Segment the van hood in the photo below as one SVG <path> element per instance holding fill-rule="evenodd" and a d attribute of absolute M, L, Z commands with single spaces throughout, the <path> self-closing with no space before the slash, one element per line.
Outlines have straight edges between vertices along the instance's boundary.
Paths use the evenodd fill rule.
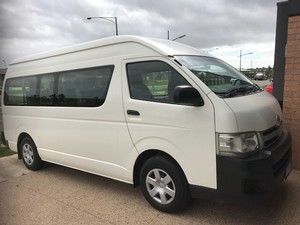
<path fill-rule="evenodd" d="M 235 115 L 239 132 L 256 131 L 263 131 L 271 127 L 280 125 L 282 120 L 282 112 L 278 102 L 273 96 L 263 90 L 262 92 L 257 93 L 246 96 L 237 97 L 224 99 L 225 103 L 229 106 Z"/>

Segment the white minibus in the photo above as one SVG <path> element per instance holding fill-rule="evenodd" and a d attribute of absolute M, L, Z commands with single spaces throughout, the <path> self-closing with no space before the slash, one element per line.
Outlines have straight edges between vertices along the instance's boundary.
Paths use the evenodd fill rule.
<path fill-rule="evenodd" d="M 277 186 L 288 177 L 291 170 L 291 134 L 283 128 L 281 108 L 275 98 L 261 89 L 248 78 L 229 65 L 211 55 L 189 46 L 172 41 L 132 36 L 116 36 L 76 45 L 69 47 L 17 59 L 10 64 L 4 82 L 2 97 L 2 107 L 5 137 L 9 148 L 16 152 L 27 168 L 34 170 L 40 169 L 45 161 L 88 172 L 139 186 L 148 202 L 158 210 L 171 213 L 178 212 L 184 208 L 191 197 L 196 198 L 236 201 L 259 199 L 271 196 Z"/>

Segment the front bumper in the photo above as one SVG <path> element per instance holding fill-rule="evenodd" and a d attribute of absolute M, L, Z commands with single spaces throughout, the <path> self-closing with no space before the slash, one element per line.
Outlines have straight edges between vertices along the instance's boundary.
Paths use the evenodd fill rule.
<path fill-rule="evenodd" d="M 252 200 L 270 197 L 276 188 L 282 181 L 286 179 L 289 174 L 291 167 L 291 136 L 289 132 L 284 129 L 279 139 L 270 147 L 261 151 L 257 154 L 246 158 L 237 158 L 225 156 L 217 156 L 217 190 L 207 190 L 211 194 L 206 196 L 206 197 L 210 196 L 219 200 L 232 201 L 243 201 Z M 199 197 L 203 196 L 203 193 L 199 194 L 204 189 L 196 186 L 191 186 L 191 194 L 195 197 Z"/>

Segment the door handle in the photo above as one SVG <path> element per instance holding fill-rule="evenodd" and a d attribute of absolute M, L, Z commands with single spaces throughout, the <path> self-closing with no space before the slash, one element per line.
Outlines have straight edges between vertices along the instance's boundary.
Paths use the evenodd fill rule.
<path fill-rule="evenodd" d="M 137 111 L 135 110 L 127 110 L 127 114 L 129 115 L 133 115 L 138 116 L 141 114 Z"/>

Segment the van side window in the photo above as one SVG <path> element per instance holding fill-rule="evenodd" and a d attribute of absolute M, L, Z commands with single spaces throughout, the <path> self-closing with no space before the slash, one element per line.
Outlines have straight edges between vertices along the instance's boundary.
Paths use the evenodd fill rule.
<path fill-rule="evenodd" d="M 60 74 L 58 82 L 58 105 L 65 106 L 88 106 L 92 107 L 95 106 L 99 106 L 103 104 L 105 100 L 112 74 L 112 68 L 108 67 L 104 67 L 102 68 L 91 69 L 87 69 L 65 72 Z"/>
<path fill-rule="evenodd" d="M 53 74 L 49 75 L 42 75 L 40 81 L 40 91 L 39 95 L 40 99 L 40 105 L 53 105 L 54 103 L 55 96 L 54 91 L 54 82 L 55 78 Z"/>
<path fill-rule="evenodd" d="M 105 101 L 114 67 L 112 66 L 103 66 L 103 67 L 83 69 L 56 73 L 13 78 L 7 79 L 5 86 L 4 99 L 4 105 L 10 105 L 37 106 L 57 106 L 80 107 L 94 107 L 101 106 Z"/>
<path fill-rule="evenodd" d="M 4 95 L 4 103 L 8 105 L 26 105 L 31 106 L 36 105 L 38 101 L 37 84 L 37 77 L 32 77 L 31 75 L 31 77 L 11 79 L 7 81 L 6 87 Z"/>
<path fill-rule="evenodd" d="M 152 101 L 168 103 L 174 103 L 173 95 L 175 87 L 181 85 L 190 85 L 178 72 L 165 62 L 157 61 L 149 61 L 143 62 L 131 63 L 127 64 L 127 75 L 129 86 L 130 94 L 131 98 L 135 99 Z"/>

